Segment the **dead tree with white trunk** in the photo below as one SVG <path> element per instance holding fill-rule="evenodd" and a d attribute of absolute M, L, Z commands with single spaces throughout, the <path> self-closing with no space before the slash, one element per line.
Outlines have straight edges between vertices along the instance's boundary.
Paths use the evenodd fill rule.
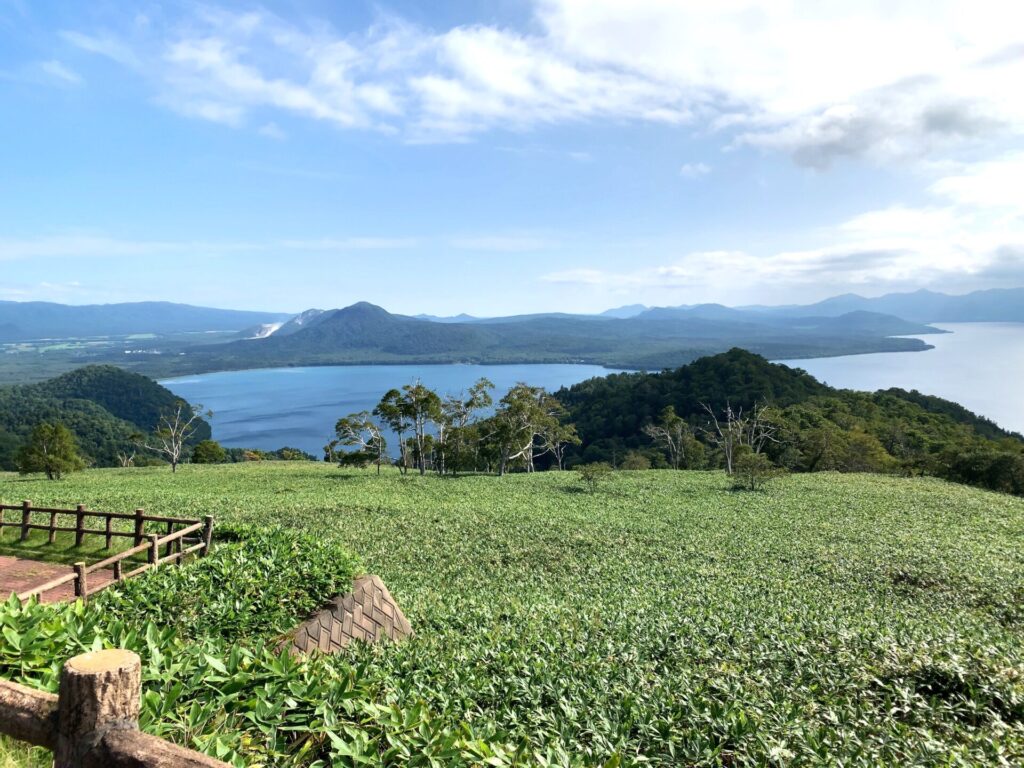
<path fill-rule="evenodd" d="M 203 424 L 203 418 L 213 416 L 211 411 L 203 412 L 201 406 L 180 401 L 174 409 L 161 415 L 157 428 L 151 437 L 136 443 L 141 447 L 163 456 L 170 463 L 173 473 L 183 458 L 187 445 Z"/>
<path fill-rule="evenodd" d="M 712 445 L 722 451 L 726 464 L 726 471 L 730 476 L 733 472 L 734 460 L 737 448 L 743 443 L 746 426 L 741 409 L 734 410 L 728 400 L 721 419 L 714 408 L 707 404 L 701 403 L 704 410 L 708 413 L 710 420 L 707 426 L 703 430 L 706 440 Z"/>

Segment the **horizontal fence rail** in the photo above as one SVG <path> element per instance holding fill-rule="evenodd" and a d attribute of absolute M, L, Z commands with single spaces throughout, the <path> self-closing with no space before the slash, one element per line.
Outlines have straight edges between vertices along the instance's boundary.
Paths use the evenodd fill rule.
<path fill-rule="evenodd" d="M 54 751 L 54 768 L 228 768 L 227 764 L 199 753 L 140 732 L 138 726 L 141 696 L 141 662 L 138 655 L 129 651 L 114 649 L 87 653 L 68 660 L 62 669 L 58 696 L 6 681 L 0 681 L 0 734 Z"/>
<path fill-rule="evenodd" d="M 181 563 L 188 555 L 203 556 L 208 553 L 212 539 L 213 517 L 208 515 L 201 519 L 148 515 L 142 508 L 130 513 L 92 511 L 79 504 L 75 510 L 32 506 L 31 501 L 25 500 L 19 505 L 0 505 L 0 544 L 3 540 L 5 527 L 16 529 L 20 541 L 27 541 L 32 531 L 47 531 L 49 544 L 55 543 L 57 532 L 75 533 L 75 547 L 81 546 L 86 536 L 100 536 L 104 538 L 104 547 L 109 550 L 115 538 L 132 538 L 133 546 L 95 563 L 78 562 L 68 568 L 70 572 L 16 594 L 23 601 L 73 582 L 74 596 L 84 600 L 110 586 L 166 563 Z M 88 576 L 107 569 L 111 570 L 111 579 L 102 581 L 94 577 L 92 585 Z M 114 521 L 126 521 L 130 530 L 114 529 Z M 102 520 L 102 528 L 89 528 L 86 521 Z M 74 525 L 59 525 L 61 516 L 74 519 Z M 147 561 L 140 564 L 134 558 L 144 553 Z M 17 513 L 15 520 L 6 520 L 10 511 Z M 160 528 L 161 533 L 154 533 L 146 528 Z M 46 522 L 32 522 L 41 518 Z"/>

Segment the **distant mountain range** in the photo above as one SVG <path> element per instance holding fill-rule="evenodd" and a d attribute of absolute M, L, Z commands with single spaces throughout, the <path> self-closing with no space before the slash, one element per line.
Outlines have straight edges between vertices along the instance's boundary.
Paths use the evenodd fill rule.
<path fill-rule="evenodd" d="M 59 339 L 142 334 L 170 334 L 212 331 L 234 331 L 251 326 L 287 321 L 291 316 L 286 314 L 215 309 L 163 302 L 151 302 L 74 306 L 43 302 L 22 302 L 0 301 L 0 341 L 24 341 L 54 338 Z"/>
<path fill-rule="evenodd" d="M 792 316 L 811 314 L 826 316 L 837 316 L 853 311 L 868 311 L 895 315 L 905 319 L 928 323 L 939 322 L 1024 322 L 1024 288 L 981 290 L 965 295 L 950 295 L 924 290 L 907 293 L 894 293 L 875 298 L 867 298 L 851 293 L 830 298 L 815 304 L 803 306 L 774 308 L 770 307 L 758 308 L 764 311 Z"/>
<path fill-rule="evenodd" d="M 856 311 L 865 311 L 891 315 L 922 323 L 949 322 L 1024 322 L 1024 288 L 982 290 L 962 295 L 950 295 L 922 289 L 914 292 L 888 294 L 870 299 L 851 292 L 808 305 L 771 306 L 759 305 L 736 307 L 741 311 L 768 313 L 793 317 L 806 316 L 821 316 L 834 317 Z M 644 305 L 635 304 L 606 310 L 602 315 L 623 318 L 638 316 L 653 309 Z M 685 305 L 669 309 L 699 310 L 703 307 L 720 307 L 721 305 Z"/>
<path fill-rule="evenodd" d="M 144 303 L 78 307 L 44 303 L 0 302 L 0 342 L 153 334 L 156 338 L 97 347 L 80 344 L 62 360 L 58 350 L 46 351 L 48 373 L 90 363 L 115 362 L 153 376 L 273 366 L 391 363 L 590 363 L 611 367 L 653 370 L 675 366 L 738 346 L 774 360 L 887 351 L 910 351 L 930 348 L 921 338 L 901 338 L 942 332 L 929 322 L 1024 321 L 1024 288 L 952 296 L 926 291 L 867 298 L 848 293 L 812 305 L 727 307 L 717 303 L 672 307 L 626 306 L 591 315 L 549 313 L 483 318 L 462 314 L 452 317 L 397 315 L 364 301 L 342 309 L 311 309 L 296 315 L 213 309 L 168 303 Z M 0 358 L 0 367 L 21 366 L 6 372 L 7 380 L 19 381 L 40 373 L 24 354 Z M 222 335 L 195 335 L 205 331 Z"/>
<path fill-rule="evenodd" d="M 612 367 L 658 369 L 675 366 L 737 345 L 769 357 L 786 358 L 928 348 L 921 339 L 892 337 L 940 332 L 929 326 L 871 312 L 853 312 L 837 317 L 791 317 L 708 305 L 687 309 L 654 309 L 629 318 L 548 314 L 457 321 L 453 319 L 431 320 L 394 314 L 365 301 L 339 310 L 310 310 L 268 333 L 243 332 L 236 341 L 186 348 L 176 355 L 146 360 L 144 366 L 163 375 L 231 369 L 301 365 L 419 363 L 590 363 Z"/>

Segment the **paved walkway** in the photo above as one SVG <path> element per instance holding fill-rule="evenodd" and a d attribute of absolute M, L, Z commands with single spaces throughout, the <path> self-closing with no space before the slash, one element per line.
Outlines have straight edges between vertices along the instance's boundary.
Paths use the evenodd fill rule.
<path fill-rule="evenodd" d="M 0 599 L 5 599 L 12 593 L 19 593 L 74 571 L 71 566 L 9 556 L 0 556 Z M 69 583 L 47 591 L 40 596 L 41 602 L 50 603 L 74 600 L 74 582 Z M 113 575 L 110 570 L 104 569 L 89 574 L 89 585 L 90 591 L 95 587 L 112 581 Z"/>

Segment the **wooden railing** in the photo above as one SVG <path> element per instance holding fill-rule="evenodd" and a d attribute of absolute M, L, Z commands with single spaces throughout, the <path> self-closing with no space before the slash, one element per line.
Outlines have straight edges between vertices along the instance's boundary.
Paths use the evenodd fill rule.
<path fill-rule="evenodd" d="M 58 696 L 6 681 L 0 681 L 0 734 L 51 750 L 54 754 L 54 768 L 229 768 L 227 764 L 199 753 L 138 731 L 141 684 L 141 663 L 138 654 L 125 650 L 113 649 L 90 652 L 73 658 L 64 664 L 60 679 Z"/>
<path fill-rule="evenodd" d="M 131 514 L 91 511 L 79 504 L 75 510 L 33 507 L 31 501 L 26 500 L 17 506 L 0 504 L 0 543 L 3 539 L 5 527 L 18 529 L 20 541 L 26 541 L 33 530 L 44 531 L 48 533 L 48 543 L 54 543 L 58 532 L 75 533 L 75 547 L 81 546 L 86 535 L 104 536 L 106 549 L 110 549 L 114 538 L 132 538 L 134 546 L 90 565 L 85 562 L 76 562 L 68 573 L 19 593 L 17 598 L 24 600 L 70 583 L 74 584 L 74 595 L 85 600 L 109 586 L 157 567 L 163 563 L 180 563 L 188 555 L 204 556 L 209 550 L 213 526 L 212 516 L 197 519 L 147 515 L 142 508 Z M 89 585 L 89 575 L 108 568 L 112 570 L 112 580 L 99 584 Z M 114 529 L 114 520 L 132 521 L 131 530 Z M 87 528 L 86 521 L 91 518 L 103 520 L 103 529 Z M 146 561 L 127 571 L 123 569 L 136 564 L 131 559 L 146 552 Z M 147 533 L 146 525 L 156 523 L 164 533 Z M 57 525 L 61 516 L 74 518 L 74 525 Z M 6 521 L 7 511 L 20 512 L 20 520 Z M 33 515 L 47 518 L 46 523 L 33 523 Z"/>

